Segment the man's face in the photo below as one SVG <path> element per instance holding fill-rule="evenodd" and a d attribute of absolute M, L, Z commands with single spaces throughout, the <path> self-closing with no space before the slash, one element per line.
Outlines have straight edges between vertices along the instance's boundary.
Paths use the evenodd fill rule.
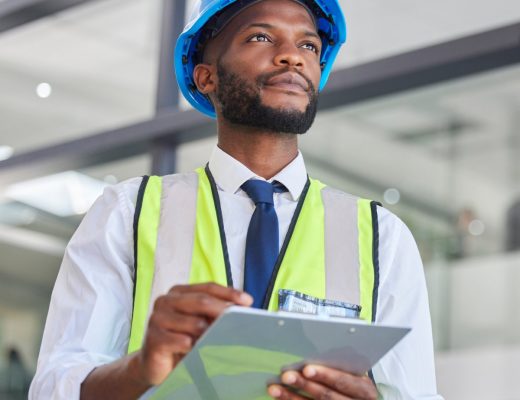
<path fill-rule="evenodd" d="M 216 65 L 215 94 L 213 98 L 216 106 L 217 114 L 232 123 L 260 128 L 275 132 L 298 133 L 305 133 L 312 124 L 317 110 L 318 88 L 321 76 L 320 60 L 321 40 L 317 34 L 314 20 L 305 8 L 293 0 L 265 0 L 248 8 L 231 20 L 208 50 L 211 62 Z"/>

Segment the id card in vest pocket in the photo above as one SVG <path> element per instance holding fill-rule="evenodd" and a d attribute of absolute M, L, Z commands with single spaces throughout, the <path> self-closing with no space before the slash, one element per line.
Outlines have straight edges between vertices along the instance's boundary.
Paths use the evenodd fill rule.
<path fill-rule="evenodd" d="M 334 317 L 359 318 L 361 310 L 361 306 L 349 303 L 333 300 L 321 299 L 292 290 L 280 289 L 278 294 L 279 302 L 279 311 L 293 312 Z"/>

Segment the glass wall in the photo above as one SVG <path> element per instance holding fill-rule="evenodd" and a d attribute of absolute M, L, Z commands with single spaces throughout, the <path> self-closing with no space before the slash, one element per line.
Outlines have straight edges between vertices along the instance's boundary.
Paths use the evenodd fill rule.
<path fill-rule="evenodd" d="M 429 1 L 400 0 L 388 1 L 382 0 L 362 1 L 339 0 L 345 13 L 348 26 L 348 44 L 340 52 L 336 68 L 354 65 L 441 43 L 518 22 L 520 18 L 520 4 L 515 0 L 499 0 L 492 2 L 477 0 L 452 0 Z"/>
<path fill-rule="evenodd" d="M 154 113 L 158 65 L 161 0 L 109 0 L 92 2 L 0 34 L 0 145 L 10 147 L 17 153 L 119 127 L 152 117 Z"/>

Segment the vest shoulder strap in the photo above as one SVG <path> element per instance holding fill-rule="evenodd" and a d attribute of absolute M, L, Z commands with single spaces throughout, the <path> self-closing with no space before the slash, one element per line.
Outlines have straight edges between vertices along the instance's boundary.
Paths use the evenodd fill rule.
<path fill-rule="evenodd" d="M 371 296 L 370 300 L 367 300 L 367 304 L 371 304 L 370 317 L 366 319 L 375 322 L 377 314 L 377 306 L 380 280 L 379 257 L 379 223 L 377 210 L 378 206 L 382 206 L 380 202 L 363 199 L 359 199 L 359 212 L 363 217 L 360 216 L 360 224 L 369 225 L 363 228 L 363 233 L 360 232 L 360 251 L 362 246 L 365 259 L 364 267 L 368 270 L 361 275 L 371 276 L 363 283 L 366 285 L 365 290 L 362 290 L 367 298 Z"/>
<path fill-rule="evenodd" d="M 140 348 L 144 337 L 146 320 L 154 273 L 154 262 L 159 222 L 162 190 L 162 178 L 157 176 L 144 176 L 141 183 L 138 193 L 134 217 L 134 293 L 131 329 L 128 347 L 128 353 L 132 353 Z"/>
<path fill-rule="evenodd" d="M 380 203 L 355 196 L 327 186 L 322 191 L 322 196 L 325 207 L 326 239 L 327 268 L 331 271 L 332 282 L 329 286 L 344 291 L 337 283 L 340 276 L 357 271 L 357 273 L 339 280 L 348 281 L 347 285 L 351 296 L 359 298 L 359 302 L 362 307 L 360 318 L 367 321 L 374 322 L 376 318 L 379 282 L 379 233 L 377 207 Z M 353 268 L 345 273 L 345 261 Z M 358 276 L 358 282 L 352 282 L 354 275 Z M 357 269 L 353 267 L 357 264 Z"/>

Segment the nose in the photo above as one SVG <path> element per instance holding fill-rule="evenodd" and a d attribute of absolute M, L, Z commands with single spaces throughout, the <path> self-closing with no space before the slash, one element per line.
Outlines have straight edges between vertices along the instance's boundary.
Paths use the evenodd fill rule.
<path fill-rule="evenodd" d="M 303 67 L 304 63 L 304 60 L 300 53 L 298 48 L 291 44 L 287 44 L 280 47 L 278 52 L 274 59 L 275 65 L 285 67 L 289 66 L 294 67 Z"/>

